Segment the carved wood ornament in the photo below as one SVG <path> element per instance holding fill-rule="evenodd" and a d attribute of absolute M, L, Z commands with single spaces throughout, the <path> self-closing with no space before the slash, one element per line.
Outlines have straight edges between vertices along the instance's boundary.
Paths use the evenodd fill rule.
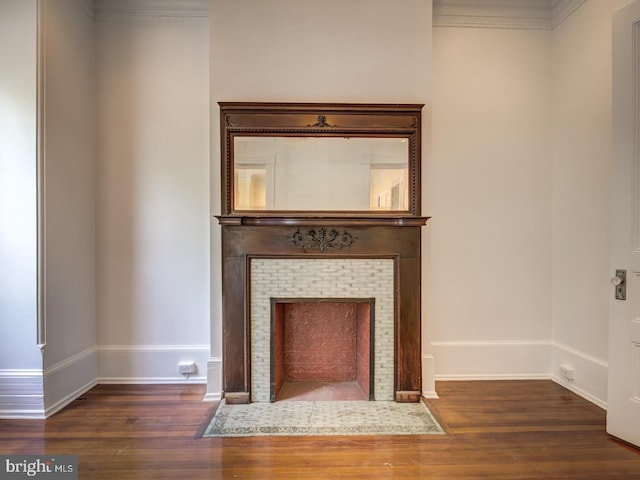
<path fill-rule="evenodd" d="M 330 249 L 340 249 L 348 247 L 353 244 L 355 240 L 353 236 L 345 230 L 341 233 L 334 229 L 327 230 L 323 227 L 318 230 L 308 230 L 303 234 L 298 230 L 287 239 L 295 246 L 305 250 L 314 249 L 322 251 Z"/>

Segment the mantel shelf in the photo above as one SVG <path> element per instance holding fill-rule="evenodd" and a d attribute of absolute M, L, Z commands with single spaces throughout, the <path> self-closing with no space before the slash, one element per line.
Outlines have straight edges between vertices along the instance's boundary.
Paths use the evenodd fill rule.
<path fill-rule="evenodd" d="M 216 216 L 220 225 L 247 226 L 349 226 L 362 226 L 411 227 L 424 226 L 431 217 L 402 216 L 384 217 L 360 217 L 338 216 L 249 216 L 227 215 Z"/>

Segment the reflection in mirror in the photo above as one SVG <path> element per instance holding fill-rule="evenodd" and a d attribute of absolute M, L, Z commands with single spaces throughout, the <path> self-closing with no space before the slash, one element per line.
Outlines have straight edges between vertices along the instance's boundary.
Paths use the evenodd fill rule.
<path fill-rule="evenodd" d="M 259 210 L 271 208 L 267 199 L 266 181 L 267 175 L 267 169 L 263 166 L 257 165 L 255 166 L 243 166 L 237 169 L 235 173 L 235 184 L 237 188 L 235 192 L 235 204 L 239 210 Z"/>
<path fill-rule="evenodd" d="M 407 137 L 392 137 L 368 138 L 362 137 L 234 136 L 234 206 L 236 210 L 347 210 L 407 211 L 409 202 L 408 173 L 409 143 Z"/>
<path fill-rule="evenodd" d="M 371 176 L 370 183 L 370 209 L 375 210 L 405 210 L 408 208 L 407 201 L 408 197 L 407 184 L 407 168 L 398 168 L 392 165 L 372 165 L 370 172 Z"/>

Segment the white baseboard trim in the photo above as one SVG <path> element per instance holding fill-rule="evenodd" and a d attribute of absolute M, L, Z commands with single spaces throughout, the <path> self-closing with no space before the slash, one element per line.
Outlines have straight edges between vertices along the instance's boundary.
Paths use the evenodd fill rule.
<path fill-rule="evenodd" d="M 45 418 L 44 404 L 43 371 L 38 369 L 2 369 L 0 372 L 0 419 L 41 419 Z"/>
<path fill-rule="evenodd" d="M 431 343 L 431 350 L 438 361 L 435 377 L 436 381 L 508 380 L 551 380 L 600 407 L 606 409 L 607 403 L 608 362 L 559 342 L 547 341 L 444 341 Z M 560 375 L 560 365 L 571 367 L 574 371 L 574 380 L 568 380 Z"/>
<path fill-rule="evenodd" d="M 488 380 L 492 381 L 511 380 L 550 380 L 558 384 L 588 401 L 603 409 L 607 410 L 607 404 L 601 399 L 593 395 L 589 392 L 573 385 L 569 382 L 559 376 L 547 374 L 540 374 L 538 375 L 515 376 L 507 375 L 456 375 L 436 376 L 436 381 L 477 381 Z"/>
<path fill-rule="evenodd" d="M 101 345 L 97 347 L 98 353 L 98 383 L 149 384 L 161 384 L 182 383 L 191 384 L 207 382 L 208 361 L 210 349 L 209 345 Z M 186 376 L 178 373 L 177 367 L 180 362 L 194 362 L 196 366 L 196 373 Z"/>
<path fill-rule="evenodd" d="M 554 375 L 555 376 L 551 376 L 551 380 L 574 393 L 587 400 L 599 407 L 607 411 L 607 402 L 578 387 L 569 383 L 564 379 Z"/>
<path fill-rule="evenodd" d="M 207 364 L 207 393 L 205 394 L 204 401 L 217 401 L 222 399 L 223 395 L 222 388 L 223 382 L 222 361 L 222 357 L 209 357 Z"/>
<path fill-rule="evenodd" d="M 45 377 L 50 376 L 69 367 L 95 355 L 98 348 L 94 345 L 63 360 L 45 369 L 44 373 Z"/>
<path fill-rule="evenodd" d="M 222 400 L 222 396 L 221 392 L 219 393 L 208 393 L 203 397 L 203 401 L 206 402 L 211 402 L 218 401 Z"/>
<path fill-rule="evenodd" d="M 85 392 L 94 387 L 97 383 L 97 349 L 94 345 L 63 360 L 45 369 L 44 374 L 44 394 L 45 416 L 47 417 L 59 411 Z"/>
<path fill-rule="evenodd" d="M 61 410 L 85 393 L 93 388 L 99 383 L 94 379 L 81 387 L 62 398 L 59 401 L 45 409 L 45 417 L 47 418 L 53 415 Z"/>
<path fill-rule="evenodd" d="M 42 420 L 46 418 L 43 409 L 26 409 L 10 408 L 8 409 L 0 409 L 0 419 L 4 419 L 8 420 L 13 419 L 38 419 Z"/>
<path fill-rule="evenodd" d="M 551 378 L 557 383 L 604 409 L 607 409 L 608 369 L 608 362 L 559 342 L 554 342 L 553 346 L 551 364 Z M 574 380 L 569 380 L 560 375 L 560 366 L 566 366 L 574 369 Z"/>
<path fill-rule="evenodd" d="M 439 398 L 435 386 L 435 357 L 431 354 L 422 354 L 422 395 L 424 398 L 435 399 Z"/>
<path fill-rule="evenodd" d="M 435 373 L 435 380 L 511 379 L 550 378 L 550 363 L 552 344 L 551 340 L 540 340 L 528 341 L 514 340 L 512 341 L 437 341 L 431 342 L 430 351 L 437 360 L 437 367 Z"/>
<path fill-rule="evenodd" d="M 132 385 L 159 384 L 206 384 L 206 377 L 197 376 L 195 377 L 184 378 L 168 377 L 99 377 L 97 381 L 98 384 L 125 384 Z"/>
<path fill-rule="evenodd" d="M 436 381 L 480 381 L 493 380 L 497 381 L 506 380 L 550 380 L 551 378 L 550 374 L 546 373 L 538 373 L 534 374 L 460 374 L 436 375 Z"/>

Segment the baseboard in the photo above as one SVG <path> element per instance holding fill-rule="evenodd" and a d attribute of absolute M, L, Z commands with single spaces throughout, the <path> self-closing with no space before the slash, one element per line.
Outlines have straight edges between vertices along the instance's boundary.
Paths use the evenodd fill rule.
<path fill-rule="evenodd" d="M 429 354 L 424 354 L 422 357 L 422 397 L 432 399 L 437 399 L 439 397 L 436 391 L 435 380 L 435 359 L 433 355 Z"/>
<path fill-rule="evenodd" d="M 550 380 L 551 378 L 550 374 L 546 373 L 539 373 L 537 374 L 460 374 L 440 375 L 436 375 L 436 381 L 480 381 L 493 380 L 497 381 L 504 380 Z"/>
<path fill-rule="evenodd" d="M 559 376 L 546 374 L 521 376 L 519 375 L 514 376 L 510 375 L 464 375 L 436 375 L 436 381 L 477 381 L 488 380 L 492 381 L 511 380 L 550 380 L 554 382 L 603 409 L 607 410 L 607 405 L 605 401 L 578 387 L 572 384 Z"/>
<path fill-rule="evenodd" d="M 223 393 L 220 392 L 216 393 L 208 393 L 203 397 L 203 401 L 206 402 L 211 402 L 218 401 L 222 400 L 222 394 Z"/>
<path fill-rule="evenodd" d="M 53 415 L 61 410 L 88 391 L 95 387 L 99 383 L 94 379 L 59 400 L 55 403 L 45 409 L 45 417 L 47 418 Z"/>
<path fill-rule="evenodd" d="M 607 362 L 584 352 L 558 342 L 546 341 L 503 341 L 497 342 L 475 341 L 458 341 L 454 342 L 432 342 L 431 349 L 433 356 L 438 359 L 437 372 L 434 376 L 436 381 L 510 380 L 552 380 L 576 394 L 602 408 L 607 409 L 607 396 L 608 366 Z M 573 380 L 562 377 L 559 370 L 561 365 L 572 369 L 574 374 Z"/>
<path fill-rule="evenodd" d="M 604 409 L 607 409 L 608 369 L 608 363 L 603 360 L 562 343 L 554 342 L 552 351 L 551 370 L 551 378 L 557 383 L 597 405 Z M 560 374 L 560 365 L 573 369 L 573 380 L 569 380 Z"/>
<path fill-rule="evenodd" d="M 44 400 L 43 377 L 43 370 L 36 369 L 2 369 L 0 372 L 0 419 L 45 419 Z"/>
<path fill-rule="evenodd" d="M 507 379 L 513 379 L 550 378 L 550 362 L 552 347 L 552 341 L 516 341 L 437 341 L 431 342 L 431 354 L 437 359 L 436 380 Z"/>
<path fill-rule="evenodd" d="M 45 369 L 44 374 L 44 394 L 45 416 L 47 417 L 59 411 L 78 397 L 97 384 L 97 349 L 94 345 L 63 360 Z"/>
<path fill-rule="evenodd" d="M 222 377 L 223 379 L 222 370 L 222 357 L 209 357 L 207 364 L 207 392 L 204 397 L 204 401 L 217 401 L 222 399 Z"/>
<path fill-rule="evenodd" d="M 605 410 L 607 409 L 607 402 L 601 399 L 596 397 L 589 392 L 567 382 L 562 378 L 558 376 L 551 376 L 551 380 L 592 403 L 601 408 Z"/>
<path fill-rule="evenodd" d="M 47 368 L 44 372 L 40 370 L 0 370 L 0 418 L 45 418 L 58 412 L 81 395 L 98 384 L 207 384 L 207 377 L 200 372 L 208 372 L 209 345 L 185 346 L 181 345 L 139 346 L 93 346 Z M 178 362 L 193 361 L 196 365 L 196 374 L 187 376 L 177 373 Z M 208 397 L 213 401 L 222 394 L 218 392 L 208 392 Z"/>
<path fill-rule="evenodd" d="M 98 383 L 150 384 L 189 383 L 207 383 L 207 377 L 209 353 L 210 345 L 101 345 L 97 347 L 98 353 Z M 177 365 L 182 362 L 193 362 L 196 366 L 196 373 L 187 376 L 178 373 Z"/>
<path fill-rule="evenodd" d="M 166 384 L 206 384 L 206 377 L 197 376 L 195 377 L 187 377 L 183 378 L 169 377 L 100 377 L 96 380 L 98 384 L 111 384 L 146 385 L 159 384 L 157 385 Z"/>

